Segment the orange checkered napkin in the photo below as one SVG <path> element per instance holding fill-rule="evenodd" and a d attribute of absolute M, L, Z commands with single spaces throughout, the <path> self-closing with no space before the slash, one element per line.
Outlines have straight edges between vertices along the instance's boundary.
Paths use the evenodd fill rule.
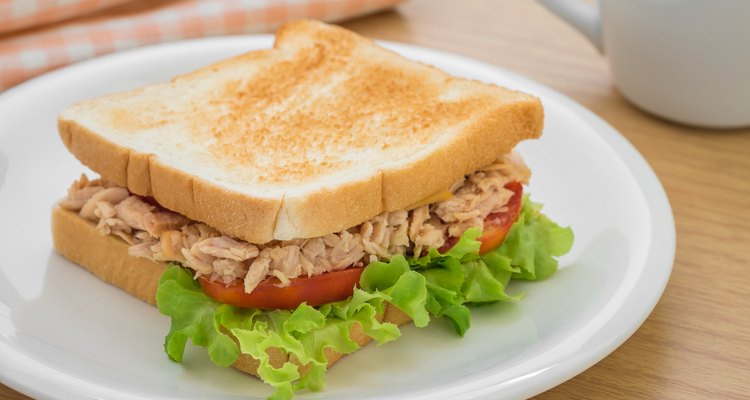
<path fill-rule="evenodd" d="M 403 0 L 0 0 L 0 91 L 46 71 L 114 51 L 161 42 L 205 36 L 271 31 L 286 21 L 303 18 L 336 21 L 373 12 L 393 6 Z"/>

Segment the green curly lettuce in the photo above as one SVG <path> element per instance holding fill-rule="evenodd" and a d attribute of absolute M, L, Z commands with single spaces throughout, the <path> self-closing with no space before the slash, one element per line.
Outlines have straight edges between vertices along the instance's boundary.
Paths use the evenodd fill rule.
<path fill-rule="evenodd" d="M 417 327 L 424 327 L 434 318 L 446 317 L 462 337 L 470 327 L 469 305 L 505 301 L 518 301 L 523 294 L 509 295 L 505 290 L 512 279 L 537 280 L 550 276 L 557 268 L 557 257 L 566 253 L 572 245 L 573 235 L 570 228 L 562 228 L 540 213 L 541 207 L 524 197 L 522 209 L 518 219 L 499 248 L 479 256 L 479 229 L 468 229 L 452 248 L 443 253 L 433 248 L 424 256 L 416 258 L 399 255 L 386 262 L 371 262 L 362 273 L 360 285 L 349 299 L 314 308 L 302 303 L 296 310 L 263 311 L 254 309 L 243 309 L 219 303 L 206 295 L 188 271 L 173 263 L 161 277 L 157 294 L 157 304 L 162 313 L 171 317 L 172 326 L 165 339 L 164 350 L 172 361 L 181 362 L 188 338 L 194 345 L 205 347 L 212 361 L 221 366 L 230 366 L 242 354 L 248 354 L 259 361 L 258 373 L 262 380 L 276 389 L 271 399 L 289 399 L 297 389 L 320 390 L 325 386 L 324 376 L 327 364 L 326 348 L 347 355 L 360 347 L 350 337 L 355 323 L 380 345 L 400 337 L 399 328 L 393 324 L 379 321 L 386 303 L 390 303 L 409 316 Z M 272 365 L 269 349 L 278 349 L 290 359 L 281 365 Z"/>
<path fill-rule="evenodd" d="M 567 253 L 573 245 L 573 233 L 569 227 L 564 228 L 551 221 L 548 217 L 541 213 L 541 204 L 535 203 L 524 197 L 522 209 L 518 219 L 512 227 L 502 245 L 494 251 L 483 257 L 493 254 L 509 259 L 510 264 L 519 268 L 513 271 L 512 279 L 535 280 L 542 280 L 550 276 L 557 270 L 558 264 L 557 258 Z"/>
<path fill-rule="evenodd" d="M 239 351 L 233 340 L 221 331 L 221 309 L 227 310 L 233 307 L 215 301 L 208 297 L 202 290 L 200 286 L 187 271 L 174 264 L 161 276 L 156 297 L 159 310 L 172 318 L 171 328 L 165 339 L 165 351 L 171 360 L 181 362 L 188 337 L 196 345 L 206 347 L 212 361 L 219 366 L 229 366 L 239 357 Z"/>

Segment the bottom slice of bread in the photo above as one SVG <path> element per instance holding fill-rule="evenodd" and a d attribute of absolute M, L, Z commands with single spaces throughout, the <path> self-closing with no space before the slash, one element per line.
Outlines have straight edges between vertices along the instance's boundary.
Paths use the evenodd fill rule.
<path fill-rule="evenodd" d="M 55 206 L 52 211 L 52 234 L 54 246 L 57 252 L 86 269 L 104 281 L 119 288 L 140 299 L 156 306 L 156 294 L 159 278 L 166 269 L 167 264 L 130 256 L 127 251 L 130 244 L 113 235 L 104 236 L 97 231 L 94 224 L 75 213 Z M 389 303 L 380 319 L 399 325 L 410 322 L 409 317 Z M 232 366 L 242 371 L 257 376 L 258 361 L 248 355 L 242 354 Z M 268 351 L 273 367 L 280 367 L 285 361 L 291 361 L 286 353 L 279 349 L 273 348 Z M 359 325 L 355 324 L 351 333 L 351 339 L 363 346 L 370 342 L 371 338 L 363 333 Z M 329 367 L 345 355 L 326 349 Z"/>

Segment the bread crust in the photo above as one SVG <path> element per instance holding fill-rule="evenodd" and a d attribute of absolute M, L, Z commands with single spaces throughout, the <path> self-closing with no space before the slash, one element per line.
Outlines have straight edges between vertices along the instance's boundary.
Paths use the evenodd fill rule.
<path fill-rule="evenodd" d="M 65 145 L 82 163 L 111 181 L 141 195 L 154 197 L 164 207 L 205 223 L 227 234 L 255 244 L 273 240 L 316 237 L 353 227 L 385 211 L 400 210 L 450 186 L 461 177 L 495 161 L 525 139 L 539 137 L 543 124 L 543 112 L 539 98 L 492 85 L 451 77 L 436 68 L 405 59 L 345 29 L 312 21 L 298 21 L 283 26 L 277 33 L 274 48 L 244 54 L 176 78 L 171 82 L 88 101 L 68 107 L 58 118 L 58 129 Z M 263 165 L 270 177 L 256 171 L 244 192 L 172 165 L 159 155 L 119 144 L 104 130 L 123 131 L 114 136 L 168 127 L 181 132 L 186 126 L 230 124 L 226 135 L 214 137 L 203 130 L 195 141 L 217 140 L 233 152 L 232 142 L 222 143 L 222 138 L 247 131 L 270 132 L 246 149 L 227 156 L 228 164 L 219 168 L 231 176 L 232 162 L 245 162 L 263 138 L 280 129 L 287 133 L 301 131 L 323 119 L 320 138 L 295 133 L 296 145 L 283 147 L 284 134 L 270 148 L 258 147 L 260 153 L 286 150 L 279 163 L 272 161 Z M 287 109 L 257 127 L 246 121 L 269 106 L 259 106 L 267 96 L 281 102 L 295 98 L 298 87 L 315 87 L 317 77 L 304 78 L 317 71 L 327 78 L 342 71 L 348 83 L 343 90 L 349 96 L 359 96 L 350 107 L 314 102 L 311 109 L 291 118 Z M 324 148 L 330 139 L 344 146 L 337 154 L 350 154 L 349 142 L 359 151 L 366 152 L 369 146 L 382 146 L 383 158 L 394 157 L 379 164 L 367 160 L 370 170 L 356 169 L 356 160 L 321 161 L 311 166 L 309 160 L 298 160 L 305 147 Z M 205 103 L 186 105 L 175 118 L 171 110 L 155 111 L 151 117 L 128 111 L 133 104 L 145 103 L 143 113 L 182 93 L 185 97 L 206 81 L 216 85 L 195 96 L 216 95 Z M 217 79 L 245 67 L 253 72 L 247 83 L 261 98 L 251 113 L 235 78 Z M 358 124 L 358 117 L 367 122 L 372 115 L 379 115 L 399 133 L 389 140 L 378 140 L 378 131 Z M 211 119 L 200 112 L 214 102 L 229 102 L 227 119 Z M 321 177 L 349 169 L 358 171 L 347 180 L 321 181 Z M 389 147 L 398 147 L 400 142 L 409 143 L 413 151 L 389 153 Z M 265 80 L 257 77 L 265 73 L 272 77 L 277 68 L 285 79 Z M 194 114 L 201 116 L 182 126 L 169 118 L 192 119 Z M 434 127 L 431 118 L 449 115 L 446 120 Z M 315 183 L 300 193 L 308 174 Z M 263 193 L 276 182 L 282 192 Z M 393 113 L 403 107 L 413 107 L 414 112 Z M 397 95 L 388 91 L 399 80 Z M 99 121 L 104 114 L 111 116 L 107 123 Z M 270 179 L 272 184 L 264 186 L 263 179 Z M 317 94 L 325 89 L 308 89 Z M 390 105 L 383 111 L 378 104 Z"/>
<path fill-rule="evenodd" d="M 52 211 L 51 221 L 53 242 L 56 251 L 70 260 L 78 264 L 102 280 L 125 291 L 131 295 L 152 305 L 156 306 L 156 292 L 160 277 L 166 269 L 166 264 L 143 258 L 138 258 L 128 255 L 128 244 L 117 237 L 110 235 L 104 236 L 97 231 L 94 224 L 75 213 L 55 206 Z M 256 377 L 259 361 L 248 355 L 242 353 L 232 367 Z M 400 325 L 410 322 L 409 318 L 394 306 L 387 304 L 384 313 L 376 318 Z M 275 347 L 268 350 L 271 364 L 275 367 L 281 367 L 285 362 L 290 361 L 286 353 Z M 363 347 L 373 339 L 364 334 L 359 324 L 355 324 L 351 333 L 351 339 Z M 326 355 L 329 367 L 345 355 L 326 348 Z"/>

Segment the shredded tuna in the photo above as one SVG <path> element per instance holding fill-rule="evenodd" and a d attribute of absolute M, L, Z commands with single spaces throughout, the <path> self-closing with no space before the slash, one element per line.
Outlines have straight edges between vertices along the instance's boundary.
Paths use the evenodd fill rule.
<path fill-rule="evenodd" d="M 271 272 L 278 271 L 275 275 L 281 274 L 286 277 L 296 277 L 301 275 L 300 249 L 299 246 L 293 245 L 279 245 L 265 248 L 263 252 L 268 254 L 268 256 L 271 260 L 270 267 Z"/>
<path fill-rule="evenodd" d="M 116 187 L 110 188 L 103 188 L 92 195 L 85 203 L 80 210 L 79 215 L 90 220 L 96 220 L 102 216 L 96 215 L 96 210 L 98 209 L 102 211 L 100 206 L 109 206 L 118 204 L 129 197 L 129 193 L 127 189 Z M 114 209 L 110 208 L 112 212 L 107 215 L 108 219 L 114 217 Z"/>
<path fill-rule="evenodd" d="M 214 271 L 212 278 L 215 280 L 221 280 L 223 283 L 228 284 L 238 279 L 242 279 L 247 273 L 247 263 L 242 262 L 230 259 L 216 259 L 212 264 Z"/>
<path fill-rule="evenodd" d="M 507 183 L 515 181 L 526 183 L 531 173 L 517 154 L 511 153 L 498 162 L 470 175 L 451 187 L 452 199 L 421 206 L 411 210 L 399 210 L 383 213 L 351 229 L 314 238 L 272 242 L 261 245 L 252 244 L 220 234 L 217 230 L 156 205 L 152 200 L 131 194 L 128 190 L 99 179 L 90 180 L 84 175 L 69 188 L 67 198 L 60 202 L 60 206 L 96 223 L 96 229 L 103 235 L 116 235 L 130 244 L 129 254 L 162 262 L 178 262 L 196 271 L 196 276 L 207 276 L 211 279 L 228 284 L 238 279 L 244 279 L 245 292 L 251 293 L 260 282 L 271 277 L 277 278 L 280 286 L 288 285 L 291 279 L 301 276 L 312 276 L 353 266 L 362 266 L 378 260 L 387 260 L 398 254 L 422 254 L 430 248 L 439 248 L 473 227 L 482 229 L 485 218 L 491 213 L 503 211 L 513 192 L 504 188 Z"/>
<path fill-rule="evenodd" d="M 407 252 L 410 243 L 408 235 L 408 212 L 404 210 L 400 210 L 382 214 L 364 223 L 360 227 L 360 233 L 365 253 L 376 256 L 381 259 L 388 259 L 397 254 L 401 254 Z"/>
<path fill-rule="evenodd" d="M 79 211 L 92 196 L 105 188 L 101 180 L 96 180 L 90 181 L 85 174 L 81 174 L 79 180 L 75 181 L 68 190 L 68 195 L 64 200 L 60 202 L 60 206 L 66 210 Z"/>
<path fill-rule="evenodd" d="M 204 240 L 198 243 L 198 247 L 201 252 L 220 258 L 241 262 L 258 256 L 259 252 L 257 247 L 249 243 L 238 241 L 226 236 L 214 237 Z"/>
<path fill-rule="evenodd" d="M 193 245 L 189 248 L 184 248 L 180 251 L 187 261 L 187 265 L 194 269 L 201 274 L 206 275 L 210 275 L 214 272 L 212 263 L 216 260 L 216 257 L 201 251 L 199 244 L 200 242 Z"/>
<path fill-rule="evenodd" d="M 517 154 L 511 153 L 501 161 L 469 176 L 460 187 L 455 190 L 453 198 L 434 205 L 434 214 L 438 216 L 443 223 L 447 224 L 447 236 L 452 237 L 458 237 L 471 227 L 484 228 L 484 220 L 490 213 L 502 211 L 513 193 L 503 187 L 508 183 L 514 181 L 526 183 L 530 176 L 529 170 Z"/>
<path fill-rule="evenodd" d="M 159 246 L 154 251 L 154 253 L 151 257 L 158 261 L 177 261 L 182 263 L 186 262 L 182 253 L 182 248 L 186 246 L 182 231 L 173 230 L 169 230 L 162 233 L 159 237 Z"/>
<path fill-rule="evenodd" d="M 270 263 L 270 259 L 267 254 L 261 253 L 260 256 L 253 261 L 246 275 L 244 280 L 245 292 L 250 293 L 254 290 L 261 281 L 265 280 L 269 272 Z"/>
<path fill-rule="evenodd" d="M 155 237 L 168 230 L 177 229 L 189 222 L 187 218 L 176 213 L 164 210 L 157 210 L 156 206 L 149 204 L 137 196 L 130 196 L 122 201 L 115 207 L 116 215 L 127 224 L 135 229 L 146 231 Z"/>
<path fill-rule="evenodd" d="M 151 257 L 153 252 L 152 247 L 158 243 L 151 241 L 143 242 L 133 245 L 128 248 L 128 254 L 136 257 L 147 258 Z"/>

